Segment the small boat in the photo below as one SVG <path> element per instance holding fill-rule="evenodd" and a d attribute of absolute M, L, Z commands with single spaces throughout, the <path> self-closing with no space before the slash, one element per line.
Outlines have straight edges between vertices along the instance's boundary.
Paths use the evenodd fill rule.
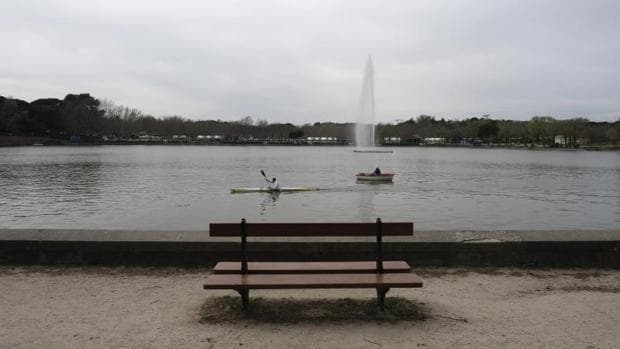
<path fill-rule="evenodd" d="M 392 182 L 394 175 L 393 173 L 383 173 L 379 175 L 375 175 L 372 173 L 360 173 L 356 174 L 356 176 L 357 181 L 372 182 Z"/>
<path fill-rule="evenodd" d="M 277 192 L 297 192 L 316 191 L 320 190 L 319 188 L 305 187 L 283 187 L 277 190 L 272 189 L 268 187 L 250 187 L 246 188 L 232 188 L 230 193 L 259 193 L 266 192 L 270 193 Z"/>
<path fill-rule="evenodd" d="M 365 150 L 355 149 L 354 152 L 359 153 L 393 153 L 393 150 Z"/>

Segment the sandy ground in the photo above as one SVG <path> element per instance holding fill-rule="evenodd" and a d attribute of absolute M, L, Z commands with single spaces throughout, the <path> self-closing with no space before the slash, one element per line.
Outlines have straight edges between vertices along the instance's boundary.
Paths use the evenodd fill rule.
<path fill-rule="evenodd" d="M 383 348 L 507 347 L 620 348 L 620 270 L 606 270 L 452 269 L 424 268 L 417 272 L 426 281 L 423 289 L 396 289 L 387 294 L 413 300 L 418 306 L 426 319 L 396 322 L 366 319 L 346 321 L 298 321 L 294 323 L 258 323 L 249 319 L 224 323 L 206 323 L 201 320 L 201 308 L 208 298 L 235 294 L 227 291 L 205 291 L 200 287 L 209 270 L 102 268 L 0 267 L 0 348 L 133 347 L 238 348 Z M 374 297 L 374 290 L 291 290 L 287 291 L 254 291 L 251 295 L 276 300 L 288 297 L 298 299 L 343 298 L 366 299 Z"/>

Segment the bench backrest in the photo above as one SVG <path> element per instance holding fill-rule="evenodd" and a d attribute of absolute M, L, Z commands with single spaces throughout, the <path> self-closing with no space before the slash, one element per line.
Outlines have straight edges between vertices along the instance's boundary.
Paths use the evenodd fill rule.
<path fill-rule="evenodd" d="M 286 236 L 292 237 L 309 236 L 377 236 L 377 223 L 373 222 L 371 223 L 246 223 L 246 232 L 247 236 L 277 236 L 281 237 Z M 413 222 L 381 222 L 382 235 L 387 236 L 400 236 L 413 235 Z M 209 230 L 211 236 L 225 237 L 226 236 L 241 236 L 240 223 L 210 223 Z"/>

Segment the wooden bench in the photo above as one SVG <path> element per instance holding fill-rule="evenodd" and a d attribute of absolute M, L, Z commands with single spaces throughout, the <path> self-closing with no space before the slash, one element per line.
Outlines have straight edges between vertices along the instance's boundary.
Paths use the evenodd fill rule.
<path fill-rule="evenodd" d="M 249 289 L 292 289 L 315 288 L 375 288 L 377 292 L 377 299 L 380 310 L 384 310 L 385 294 L 392 288 L 405 288 L 422 287 L 422 280 L 416 275 L 412 273 L 409 264 L 404 261 L 383 261 L 383 236 L 413 235 L 413 222 L 396 222 L 384 223 L 379 219 L 374 223 L 247 223 L 243 218 L 240 223 L 210 223 L 210 236 L 241 236 L 241 256 L 239 262 L 220 262 L 215 265 L 213 275 L 208 276 L 203 289 L 233 289 L 241 295 L 243 310 L 247 309 L 249 302 Z M 292 237 L 315 236 L 376 236 L 376 257 L 374 261 L 356 261 L 326 262 L 322 261 L 296 262 L 247 262 L 247 237 L 265 237 L 267 236 Z"/>

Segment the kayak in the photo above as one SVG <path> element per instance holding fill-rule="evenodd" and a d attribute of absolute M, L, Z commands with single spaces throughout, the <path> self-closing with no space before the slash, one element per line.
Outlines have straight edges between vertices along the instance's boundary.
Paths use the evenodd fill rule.
<path fill-rule="evenodd" d="M 268 187 L 256 187 L 252 188 L 251 187 L 247 188 L 232 188 L 230 193 L 258 193 L 267 192 L 271 193 L 276 192 L 297 192 L 314 191 L 318 191 L 320 188 L 304 187 L 283 187 L 278 190 L 275 190 Z"/>
<path fill-rule="evenodd" d="M 393 173 L 383 173 L 379 175 L 374 175 L 371 173 L 360 173 L 356 175 L 356 179 L 359 181 L 376 182 L 392 182 L 394 175 Z"/>

